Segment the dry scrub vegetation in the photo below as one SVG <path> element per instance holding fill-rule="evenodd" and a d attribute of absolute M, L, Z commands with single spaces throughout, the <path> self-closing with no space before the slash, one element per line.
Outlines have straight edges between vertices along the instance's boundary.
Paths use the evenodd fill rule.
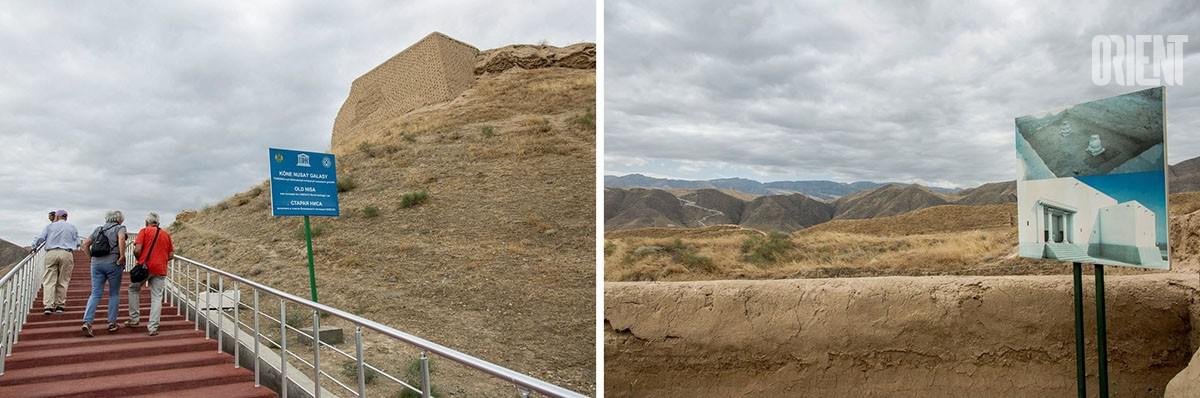
<path fill-rule="evenodd" d="M 688 229 L 652 228 L 607 232 L 605 238 L 605 281 L 664 281 L 841 277 L 904 275 L 1001 275 L 1070 273 L 1070 266 L 1056 261 L 1024 259 L 1016 256 L 1015 204 L 977 205 L 948 205 L 932 207 L 895 216 L 856 220 L 836 220 L 798 231 L 785 238 L 784 248 L 775 260 L 764 261 L 747 252 L 746 247 L 762 241 L 767 234 L 754 230 L 730 225 Z M 1200 193 L 1171 194 L 1170 212 L 1173 226 L 1179 217 L 1200 210 Z M 635 255 L 640 252 L 664 253 L 667 247 L 687 248 L 687 262 L 679 255 Z M 1182 259 L 1194 258 L 1181 250 L 1172 255 L 1174 269 L 1190 268 Z M 1152 272 L 1119 267 L 1110 272 L 1120 274 Z"/>
<path fill-rule="evenodd" d="M 516 69 L 478 77 L 475 86 L 453 101 L 420 108 L 398 118 L 364 128 L 372 139 L 335 144 L 341 181 L 353 181 L 340 188 L 341 217 L 313 219 L 320 234 L 313 239 L 321 301 L 481 358 L 589 395 L 595 393 L 594 366 L 594 222 L 595 96 L 594 70 L 553 68 L 526 70 Z M 173 228 L 179 253 L 307 298 L 307 270 L 301 218 L 272 218 L 269 209 L 269 186 L 265 183 L 201 211 L 181 214 Z M 451 396 L 512 396 L 513 386 L 442 360 L 433 377 L 440 390 Z M 379 339 L 372 339 L 368 356 L 391 374 L 403 377 L 416 351 Z M 392 389 L 371 394 L 392 397 Z"/>

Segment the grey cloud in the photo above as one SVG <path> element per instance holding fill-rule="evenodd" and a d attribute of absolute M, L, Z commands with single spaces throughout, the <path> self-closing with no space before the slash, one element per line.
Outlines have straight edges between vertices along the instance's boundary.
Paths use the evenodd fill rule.
<path fill-rule="evenodd" d="M 563 45 L 581 41 L 595 41 L 595 9 L 568 0 L 503 3 L 467 0 L 406 2 L 366 1 L 334 3 L 317 1 L 216 3 L 196 1 L 170 2 L 80 3 L 62 1 L 10 3 L 0 8 L 0 108 L 0 208 L 0 237 L 23 244 L 42 227 L 42 214 L 52 208 L 68 208 L 78 224 L 98 223 L 106 208 L 119 208 L 139 224 L 144 211 L 159 211 L 168 223 L 179 210 L 200 207 L 246 189 L 266 179 L 265 150 L 271 146 L 327 151 L 334 117 L 349 90 L 351 81 L 433 30 L 442 32 L 484 49 L 515 43 L 547 42 Z"/>
<path fill-rule="evenodd" d="M 1090 82 L 1091 36 L 1099 34 L 1187 34 L 1200 43 L 1200 12 L 1195 4 L 1181 1 L 1153 3 L 971 3 L 936 1 L 896 4 L 872 2 L 650 2 L 613 0 L 606 4 L 606 150 L 627 171 L 631 159 L 685 163 L 690 170 L 707 163 L 714 178 L 729 170 L 765 171 L 781 177 L 814 175 L 843 180 L 941 181 L 962 186 L 1013 178 L 1013 117 L 1135 90 L 1131 87 L 1097 87 Z M 1189 133 L 1200 126 L 1198 84 L 1168 87 L 1172 161 L 1200 156 L 1200 139 Z M 1193 55 L 1185 62 L 1185 71 L 1200 69 L 1200 57 Z M 675 170 L 646 170 L 667 176 Z"/>

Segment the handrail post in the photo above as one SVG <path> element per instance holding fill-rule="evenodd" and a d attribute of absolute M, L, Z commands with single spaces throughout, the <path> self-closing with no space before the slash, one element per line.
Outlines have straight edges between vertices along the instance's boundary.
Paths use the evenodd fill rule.
<path fill-rule="evenodd" d="M 426 352 L 422 351 L 420 355 L 421 380 L 422 398 L 431 398 L 431 390 L 429 368 L 429 360 Z"/>
<path fill-rule="evenodd" d="M 255 387 L 261 386 L 260 379 L 259 361 L 260 359 L 259 353 L 260 335 L 259 312 L 259 292 L 257 288 L 253 288 L 254 302 L 254 358 L 255 380 Z"/>
<path fill-rule="evenodd" d="M 22 270 L 23 274 L 24 284 L 22 302 L 22 308 L 32 308 L 40 285 L 40 275 L 45 272 L 44 257 L 44 250 L 39 250 L 34 259 L 34 265 L 30 266 L 28 265 Z M 19 334 L 23 329 L 24 323 L 21 322 L 16 325 L 16 333 L 11 338 L 9 347 L 11 355 L 12 344 L 16 344 L 19 340 Z"/>
<path fill-rule="evenodd" d="M 173 295 L 174 303 L 177 309 L 177 315 L 183 315 L 182 307 L 184 306 L 183 297 L 180 295 L 184 292 L 183 287 L 179 280 L 174 285 Z M 174 260 L 170 260 L 174 266 L 174 270 L 172 272 L 172 276 L 178 275 L 180 271 L 180 266 L 178 262 Z"/>
<path fill-rule="evenodd" d="M 28 280 L 32 270 L 30 268 L 37 257 L 36 253 L 30 258 L 31 263 L 27 263 L 15 276 L 16 280 L 10 281 L 8 284 L 9 289 L 16 288 L 15 291 L 8 293 L 8 300 L 12 303 L 16 304 L 16 308 L 24 308 L 27 313 L 32 306 L 32 298 L 27 298 L 30 284 Z M 12 346 L 18 342 L 19 334 L 23 328 L 23 322 L 17 321 L 14 325 L 13 321 L 9 321 L 6 330 L 8 335 L 4 337 L 4 349 L 0 352 L 0 356 L 10 356 Z M 17 313 L 10 308 L 9 312 L 16 316 Z"/>
<path fill-rule="evenodd" d="M 177 313 L 176 315 L 182 315 L 181 303 L 179 293 L 181 291 L 180 287 L 178 283 L 173 283 L 172 296 L 172 305 L 176 307 Z M 178 262 L 171 258 L 170 263 L 172 267 L 171 272 L 171 276 L 177 275 L 178 269 Z"/>
<path fill-rule="evenodd" d="M 314 359 L 314 398 L 320 398 L 320 382 L 321 378 L 320 365 L 320 351 L 319 318 L 319 313 L 315 308 L 313 311 L 313 337 Z"/>
<path fill-rule="evenodd" d="M 160 299 L 162 305 L 170 305 L 169 293 L 168 295 L 169 290 L 166 283 L 167 279 L 164 279 L 164 283 L 163 287 L 162 292 L 159 299 Z M 145 285 L 149 286 L 149 280 L 148 278 Z M 151 300 L 153 300 L 153 296 L 151 293 Z M 168 277 L 170 274 L 168 268 Z"/>
<path fill-rule="evenodd" d="M 199 277 L 200 267 L 193 264 L 192 268 L 193 267 L 195 271 L 193 280 L 194 284 L 194 291 L 195 291 L 193 299 L 194 304 L 193 309 L 193 313 L 195 321 L 195 325 L 194 330 L 199 331 L 199 295 L 200 291 L 199 282 Z"/>
<path fill-rule="evenodd" d="M 234 368 L 240 368 L 240 340 L 239 342 L 240 332 L 240 284 L 234 279 L 234 289 L 236 293 L 234 303 L 234 331 L 233 336 L 234 358 Z"/>
<path fill-rule="evenodd" d="M 7 302 L 11 305 L 16 305 L 15 309 L 24 308 L 27 313 L 30 307 L 23 305 L 27 302 L 26 295 L 26 270 L 32 265 L 27 263 L 22 268 L 6 286 L 7 290 L 5 296 Z M 10 323 L 5 324 L 5 336 L 0 336 L 0 343 L 4 343 L 4 349 L 0 351 L 0 356 L 7 356 L 9 351 L 8 348 L 15 343 L 17 335 L 23 327 L 22 322 Z M 5 311 L 12 312 L 12 308 Z M 31 257 L 31 262 L 35 257 Z"/>
<path fill-rule="evenodd" d="M 216 328 L 217 328 L 216 332 L 218 336 L 218 341 L 217 352 L 220 353 L 223 348 L 223 327 L 224 315 L 223 304 L 225 293 L 223 286 L 223 276 L 218 275 L 218 286 L 219 293 L 217 315 Z M 211 315 L 211 310 L 209 312 Z"/>
<path fill-rule="evenodd" d="M 5 301 L 11 305 L 15 305 L 15 308 L 7 308 L 2 316 L 8 316 L 9 313 L 15 314 L 19 313 L 13 309 L 25 308 L 26 314 L 31 307 L 25 307 L 25 286 L 26 270 L 30 265 L 26 264 L 14 277 L 6 286 Z M 17 337 L 23 326 L 23 322 L 16 321 L 15 325 L 11 319 L 6 323 L 3 331 L 6 335 L 0 336 L 0 344 L 3 344 L 0 350 L 0 356 L 7 356 L 11 352 L 9 348 L 16 342 Z"/>
<path fill-rule="evenodd" d="M 169 306 L 173 305 L 172 286 L 171 271 L 173 270 L 171 261 L 169 259 L 166 265 L 167 271 L 166 279 L 164 279 L 163 291 L 162 292 L 162 297 L 164 301 L 164 311 L 169 309 Z"/>
<path fill-rule="evenodd" d="M 3 357 L 8 356 L 8 347 L 10 344 L 10 340 L 16 329 L 13 324 L 14 318 L 12 313 L 15 308 L 13 306 L 16 296 L 12 287 L 13 283 L 12 282 L 0 287 L 3 291 L 0 297 L 4 302 L 0 302 L 0 334 L 0 374 L 3 374 Z"/>
<path fill-rule="evenodd" d="M 211 307 L 210 303 L 211 293 L 211 272 L 206 270 L 205 297 L 205 306 L 204 310 L 205 316 L 205 336 L 206 340 L 210 339 L 210 333 L 209 329 L 211 325 Z"/>
<path fill-rule="evenodd" d="M 280 314 L 279 318 L 280 324 L 280 359 L 281 357 L 280 377 L 281 393 L 283 398 L 287 398 L 288 392 L 287 378 L 286 376 L 288 364 L 287 363 L 287 358 L 286 323 L 286 301 L 282 297 L 280 300 Z"/>
<path fill-rule="evenodd" d="M 364 362 L 365 362 L 362 343 L 362 327 L 355 325 L 355 340 L 357 364 L 358 397 L 365 397 L 365 369 Z"/>
<path fill-rule="evenodd" d="M 0 286 L 0 289 L 4 289 L 4 293 L 0 295 L 3 300 L 0 306 L 3 310 L 0 314 L 0 343 L 0 375 L 4 375 L 4 369 L 5 357 L 7 356 L 9 336 L 12 334 L 12 325 L 8 318 L 8 306 L 10 301 L 10 297 L 13 289 L 9 288 L 11 281 L 8 285 Z"/>

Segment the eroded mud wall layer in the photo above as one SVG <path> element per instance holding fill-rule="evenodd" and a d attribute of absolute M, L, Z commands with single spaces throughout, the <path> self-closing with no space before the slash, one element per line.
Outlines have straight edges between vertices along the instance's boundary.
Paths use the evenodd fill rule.
<path fill-rule="evenodd" d="M 908 396 L 951 397 L 1073 396 L 1075 392 L 1073 326 L 1070 276 L 1016 276 L 1012 277 L 897 277 L 771 281 L 727 281 L 676 283 L 611 283 L 606 286 L 605 390 L 608 397 L 654 396 L 659 397 L 787 396 L 856 397 Z M 1111 387 L 1116 396 L 1159 396 L 1172 376 L 1185 367 L 1191 355 L 1192 304 L 1198 280 L 1194 274 L 1161 274 L 1145 276 L 1109 277 L 1107 291 Z M 1095 314 L 1091 276 L 1086 276 L 1085 283 L 1089 370 L 1095 372 Z M 1095 393 L 1095 374 L 1089 374 L 1090 393 Z"/>

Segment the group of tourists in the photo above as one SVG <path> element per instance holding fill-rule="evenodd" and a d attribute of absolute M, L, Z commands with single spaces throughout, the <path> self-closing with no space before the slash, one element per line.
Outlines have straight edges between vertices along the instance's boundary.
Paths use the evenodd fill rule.
<path fill-rule="evenodd" d="M 84 310 L 82 332 L 85 337 L 93 337 L 92 323 L 103 292 L 107 286 L 107 332 L 112 333 L 119 331 L 118 318 L 120 284 L 128 262 L 126 256 L 127 232 L 121 211 L 113 210 L 106 212 L 105 222 L 80 242 L 78 229 L 67 221 L 69 215 L 64 209 L 48 213 L 50 222 L 33 242 L 33 249 L 44 244 L 46 268 L 42 280 L 44 315 L 62 314 L 66 311 L 67 291 L 74 266 L 74 251 L 81 249 L 90 255 L 91 292 Z M 150 212 L 145 219 L 145 225 L 134 238 L 134 255 L 138 267 L 144 266 L 149 276 L 143 280 L 135 279 L 135 273 L 130 273 L 128 317 L 124 325 L 131 328 L 140 326 L 140 292 L 143 285 L 149 285 L 151 296 L 150 314 L 146 332 L 152 336 L 158 335 L 167 265 L 174 255 L 174 247 L 169 233 L 159 227 L 159 215 Z"/>

